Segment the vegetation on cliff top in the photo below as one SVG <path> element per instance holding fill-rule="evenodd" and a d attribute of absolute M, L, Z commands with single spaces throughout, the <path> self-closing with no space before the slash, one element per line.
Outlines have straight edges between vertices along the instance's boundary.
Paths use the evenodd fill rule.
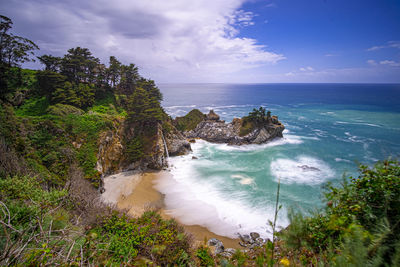
<path fill-rule="evenodd" d="M 206 115 L 201 112 L 201 111 L 197 109 L 194 109 L 184 116 L 180 117 L 176 117 L 173 123 L 176 128 L 181 131 L 187 131 L 194 130 L 199 123 L 205 119 Z"/>
<path fill-rule="evenodd" d="M 242 118 L 240 130 L 239 135 L 241 136 L 245 136 L 258 127 L 263 125 L 271 120 L 271 113 L 270 111 L 266 112 L 266 109 L 262 107 L 259 107 L 259 109 L 254 108 L 249 114 L 249 115 Z"/>

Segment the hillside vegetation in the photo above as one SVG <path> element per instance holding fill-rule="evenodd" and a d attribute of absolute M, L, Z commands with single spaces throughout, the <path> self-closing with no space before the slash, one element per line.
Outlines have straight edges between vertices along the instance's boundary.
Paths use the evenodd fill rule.
<path fill-rule="evenodd" d="M 184 116 L 180 117 L 176 117 L 174 121 L 173 120 L 174 125 L 178 130 L 183 131 L 187 131 L 194 130 L 199 123 L 205 119 L 206 115 L 201 112 L 201 111 L 197 109 L 194 109 Z"/>

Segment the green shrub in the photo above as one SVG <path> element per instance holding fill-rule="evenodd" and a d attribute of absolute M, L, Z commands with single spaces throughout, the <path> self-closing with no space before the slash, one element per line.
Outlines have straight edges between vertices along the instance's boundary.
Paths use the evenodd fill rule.
<path fill-rule="evenodd" d="M 104 220 L 103 224 L 88 233 L 89 237 L 87 246 L 92 248 L 98 255 L 106 253 L 108 260 L 108 264 L 132 264 L 135 260 L 139 260 L 140 258 L 151 259 L 158 264 L 166 266 L 184 260 L 190 252 L 190 243 L 182 227 L 177 224 L 175 220 L 163 220 L 157 212 L 145 212 L 140 218 L 132 219 L 124 216 L 120 217 L 116 215 Z"/>
<path fill-rule="evenodd" d="M 298 214 L 290 214 L 291 225 L 280 234 L 286 245 L 297 250 L 309 249 L 316 253 L 326 254 L 329 250 L 344 254 L 340 257 L 330 256 L 343 263 L 346 259 L 349 264 L 352 258 L 356 262 L 374 262 L 383 261 L 383 264 L 390 264 L 397 260 L 394 256 L 400 239 L 400 228 L 399 224 L 400 218 L 400 167 L 397 161 L 378 162 L 373 168 L 361 165 L 359 178 L 350 177 L 347 181 L 345 178 L 340 188 L 328 184 L 325 195 L 327 202 L 325 210 L 318 212 L 308 217 L 304 217 Z"/>
<path fill-rule="evenodd" d="M 24 104 L 21 106 L 16 110 L 16 114 L 19 116 L 39 116 L 45 114 L 47 109 L 49 105 L 47 98 L 43 97 L 39 97 L 41 98 L 33 98 L 25 100 Z"/>
<path fill-rule="evenodd" d="M 209 248 L 205 246 L 201 246 L 197 249 L 196 253 L 196 257 L 199 259 L 201 267 L 202 266 L 215 266 L 215 263 L 213 257 L 211 256 L 211 252 Z"/>
<path fill-rule="evenodd" d="M 195 129 L 198 124 L 205 119 L 205 115 L 201 111 L 197 109 L 193 109 L 186 115 L 182 117 L 176 117 L 173 123 L 176 128 L 181 131 L 189 131 Z"/>
<path fill-rule="evenodd" d="M 70 105 L 62 104 L 54 104 L 56 105 L 49 106 L 47 110 L 47 113 L 52 115 L 59 116 L 65 116 L 71 114 L 76 115 L 80 115 L 84 113 L 84 111 L 76 107 Z"/>
<path fill-rule="evenodd" d="M 15 176 L 13 177 L 9 177 L 4 179 L 0 179 L 0 194 L 1 198 L 11 200 L 9 199 L 20 200 L 30 200 L 35 202 L 44 204 L 49 205 L 57 205 L 59 200 L 67 194 L 66 190 L 57 190 L 53 189 L 49 191 L 42 189 L 42 188 L 39 182 L 35 177 L 25 176 Z"/>
<path fill-rule="evenodd" d="M 248 134 L 255 129 L 256 124 L 252 122 L 248 117 L 243 117 L 245 118 L 242 118 L 241 124 L 239 132 L 239 136 L 244 136 Z"/>

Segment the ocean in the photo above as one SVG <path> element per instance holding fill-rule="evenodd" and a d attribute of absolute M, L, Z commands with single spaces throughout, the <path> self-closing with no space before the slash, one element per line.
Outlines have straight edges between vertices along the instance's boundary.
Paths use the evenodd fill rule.
<path fill-rule="evenodd" d="M 278 181 L 280 181 L 280 203 L 282 207 L 278 215 L 278 227 L 286 227 L 289 223 L 288 214 L 290 210 L 307 214 L 323 206 L 324 186 L 329 182 L 338 185 L 344 177 L 358 176 L 358 163 L 372 165 L 377 161 L 389 158 L 400 158 L 400 85 L 378 84 L 160 84 L 159 87 L 164 97 L 162 104 L 165 110 L 171 117 L 183 116 L 195 107 L 205 113 L 212 109 L 224 120 L 229 122 L 235 117 L 245 116 L 254 108 L 262 106 L 276 115 L 285 126 L 284 137 L 262 145 L 229 146 L 225 144 L 215 144 L 204 141 L 199 141 L 192 145 L 193 154 L 169 158 L 171 177 L 159 181 L 157 187 L 165 196 L 166 207 L 181 223 L 202 225 L 217 234 L 236 238 L 238 233 L 244 234 L 254 231 L 258 232 L 264 237 L 271 237 L 271 229 L 268 222 L 273 220 Z M 199 159 L 192 159 L 193 155 Z"/>

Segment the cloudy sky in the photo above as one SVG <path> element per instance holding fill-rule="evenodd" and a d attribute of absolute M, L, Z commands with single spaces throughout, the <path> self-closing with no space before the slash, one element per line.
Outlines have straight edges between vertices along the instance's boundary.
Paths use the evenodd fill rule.
<path fill-rule="evenodd" d="M 400 0 L 175 0 L 37 0 L 0 0 L 0 13 L 11 18 L 14 22 L 13 33 L 32 39 L 41 47 L 38 53 L 62 56 L 68 48 L 79 46 L 88 48 L 105 63 L 110 55 L 116 56 L 124 63 L 134 63 L 139 66 L 142 75 L 160 82 L 231 82 L 248 83 L 271 82 L 353 82 L 400 83 Z"/>

